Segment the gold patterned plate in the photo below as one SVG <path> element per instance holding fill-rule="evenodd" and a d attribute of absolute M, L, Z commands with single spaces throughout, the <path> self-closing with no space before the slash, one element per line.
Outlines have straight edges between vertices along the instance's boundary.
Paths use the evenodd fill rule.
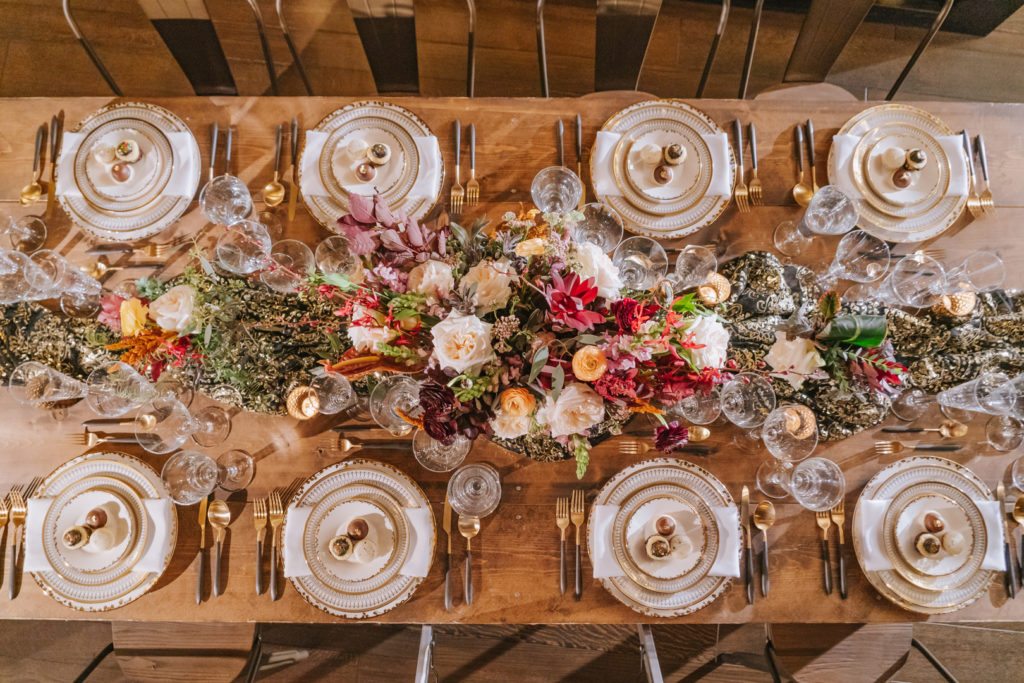
<path fill-rule="evenodd" d="M 950 182 L 949 162 L 944 150 L 933 137 L 915 127 L 902 124 L 890 124 L 875 129 L 861 138 L 854 150 L 851 161 L 852 175 L 866 202 L 881 212 L 902 218 L 911 218 L 923 215 L 934 208 L 947 194 Z M 891 180 L 892 172 L 885 168 L 882 162 L 882 156 L 887 149 L 894 147 L 905 149 L 911 146 L 922 149 L 928 154 L 928 162 L 923 169 L 913 174 L 911 186 L 902 190 L 895 187 Z"/>
<path fill-rule="evenodd" d="M 693 129 L 670 119 L 654 119 L 637 125 L 621 137 L 613 153 L 612 165 L 617 186 L 629 200 L 641 207 L 656 214 L 668 212 L 666 205 L 688 208 L 701 199 L 710 183 L 710 152 L 705 142 Z M 687 153 L 684 162 L 672 168 L 672 180 L 662 186 L 654 182 L 654 170 L 662 161 L 653 164 L 643 160 L 644 148 L 649 145 L 657 147 L 660 155 L 661 148 L 673 143 L 679 143 Z"/>

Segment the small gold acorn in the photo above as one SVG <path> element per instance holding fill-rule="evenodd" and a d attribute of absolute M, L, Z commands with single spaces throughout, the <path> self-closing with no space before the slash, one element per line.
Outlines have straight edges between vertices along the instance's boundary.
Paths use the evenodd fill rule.
<path fill-rule="evenodd" d="M 938 315 L 946 317 L 959 317 L 968 315 L 973 311 L 977 303 L 977 295 L 972 291 L 966 290 L 951 294 L 947 294 L 942 296 L 939 302 L 932 307 L 932 312 Z"/>
<path fill-rule="evenodd" d="M 319 411 L 319 402 L 315 391 L 309 386 L 301 385 L 293 388 L 289 393 L 286 402 L 287 411 L 289 415 L 299 420 L 307 420 L 316 416 Z"/>
<path fill-rule="evenodd" d="M 721 303 L 727 300 L 731 294 L 731 285 L 728 279 L 722 275 L 717 273 L 712 273 L 705 284 L 701 285 L 697 288 L 697 293 L 699 298 L 704 305 L 713 306 Z"/>

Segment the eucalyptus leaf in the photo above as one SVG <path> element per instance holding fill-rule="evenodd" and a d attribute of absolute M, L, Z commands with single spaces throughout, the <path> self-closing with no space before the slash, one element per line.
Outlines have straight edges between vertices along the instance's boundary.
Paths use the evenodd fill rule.
<path fill-rule="evenodd" d="M 533 358 L 528 383 L 532 383 L 535 381 L 546 364 L 549 356 L 548 348 L 546 346 L 538 349 Z"/>
<path fill-rule="evenodd" d="M 556 365 L 552 373 L 552 400 L 557 401 L 563 388 L 565 376 L 562 365 Z"/>
<path fill-rule="evenodd" d="M 594 345 L 602 342 L 604 340 L 601 336 L 590 334 L 582 334 L 577 337 L 577 342 L 584 345 Z"/>

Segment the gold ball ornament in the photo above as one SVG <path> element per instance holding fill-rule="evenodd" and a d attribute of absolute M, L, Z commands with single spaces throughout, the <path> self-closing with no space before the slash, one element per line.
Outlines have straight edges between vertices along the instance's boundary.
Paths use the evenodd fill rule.
<path fill-rule="evenodd" d="M 804 405 L 800 404 L 796 404 L 786 408 L 784 412 L 785 420 L 785 429 L 797 439 L 806 439 L 814 434 L 816 429 L 816 419 L 812 410 Z"/>
<path fill-rule="evenodd" d="M 307 420 L 316 416 L 319 411 L 319 402 L 315 391 L 309 386 L 301 385 L 293 388 L 289 393 L 286 400 L 286 406 L 288 414 L 292 417 L 299 420 Z"/>
<path fill-rule="evenodd" d="M 713 273 L 709 277 L 708 281 L 697 288 L 697 293 L 698 297 L 704 305 L 713 306 L 721 303 L 727 300 L 731 294 L 731 284 L 726 277 L 718 273 Z"/>
<path fill-rule="evenodd" d="M 688 440 L 691 442 L 699 442 L 707 440 L 710 437 L 711 433 L 709 429 L 703 426 L 698 426 L 694 425 L 687 428 L 688 434 Z"/>
<path fill-rule="evenodd" d="M 939 302 L 932 307 L 932 312 L 938 315 L 946 317 L 959 317 L 968 315 L 973 311 L 977 303 L 977 297 L 974 292 L 965 290 L 951 294 L 943 295 Z"/>

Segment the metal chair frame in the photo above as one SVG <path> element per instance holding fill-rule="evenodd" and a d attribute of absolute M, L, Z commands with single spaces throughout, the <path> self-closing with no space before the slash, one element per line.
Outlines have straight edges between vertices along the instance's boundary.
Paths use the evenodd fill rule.
<path fill-rule="evenodd" d="M 722 37 L 726 28 L 731 7 L 731 0 L 723 0 L 719 23 L 711 45 L 701 78 L 695 96 L 698 98 L 702 98 L 720 43 Z"/>
<path fill-rule="evenodd" d="M 284 36 L 286 44 L 292 56 L 294 63 L 305 88 L 307 95 L 312 96 L 314 93 L 308 78 L 298 51 L 292 39 L 286 22 L 282 5 L 282 0 L 276 0 L 275 7 L 279 25 Z"/>
<path fill-rule="evenodd" d="M 274 64 L 266 34 L 262 13 L 256 1 L 257 0 L 246 0 L 253 13 L 258 32 L 265 63 L 270 81 L 272 94 L 275 96 L 279 95 L 277 80 Z M 292 45 L 289 39 L 288 44 Z"/>
<path fill-rule="evenodd" d="M 122 91 L 93 48 L 90 41 L 85 37 L 71 11 L 70 0 L 62 0 L 62 8 L 67 22 L 74 36 L 79 42 L 93 63 L 115 95 L 122 97 L 124 96 Z"/>
<path fill-rule="evenodd" d="M 753 61 L 762 13 L 764 0 L 756 0 L 754 8 L 754 13 L 751 24 L 739 88 L 738 99 L 745 99 L 749 77 Z"/>

